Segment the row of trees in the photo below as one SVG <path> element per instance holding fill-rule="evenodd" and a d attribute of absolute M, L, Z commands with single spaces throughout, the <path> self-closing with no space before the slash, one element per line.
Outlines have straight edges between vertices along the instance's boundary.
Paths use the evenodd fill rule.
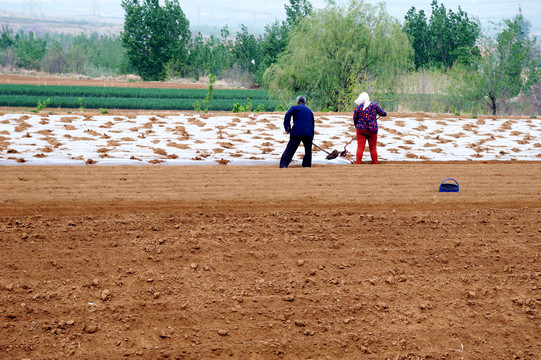
<path fill-rule="evenodd" d="M 15 34 L 7 26 L 3 26 L 0 38 L 0 66 L 43 71 L 51 73 L 75 73 L 93 76 L 100 74 L 106 75 L 136 73 L 146 80 L 163 80 L 174 77 L 190 77 L 197 78 L 211 74 L 219 76 L 245 76 L 252 82 L 260 83 L 264 72 L 284 50 L 288 42 L 288 34 L 302 18 L 312 11 L 312 5 L 306 0 L 290 0 L 290 4 L 285 6 L 287 17 L 283 22 L 276 21 L 266 26 L 264 32 L 257 36 L 249 32 L 247 27 L 243 26 L 236 34 L 232 34 L 226 24 L 217 35 L 191 34 L 189 23 L 180 6 L 178 0 L 165 0 L 162 6 L 159 0 L 123 0 L 122 5 L 125 11 L 125 19 L 124 30 L 121 36 L 105 36 L 95 33 L 87 35 L 46 34 L 38 38 L 33 32 L 26 33 L 21 31 Z"/>
<path fill-rule="evenodd" d="M 443 4 L 439 5 L 436 0 L 431 3 L 432 11 L 428 20 L 423 9 L 418 11 L 413 7 L 406 13 L 403 31 L 409 36 L 414 53 L 414 63 L 416 68 L 440 67 L 449 68 L 458 62 L 470 65 L 480 56 L 477 41 L 481 33 L 481 28 L 478 22 L 473 20 L 459 7 L 457 12 L 447 10 Z"/>
<path fill-rule="evenodd" d="M 250 33 L 244 24 L 233 39 L 227 26 L 222 27 L 219 36 L 211 35 L 207 37 L 200 33 L 194 36 L 190 32 L 188 20 L 183 13 L 178 0 L 165 0 L 163 7 L 158 0 L 122 0 L 122 6 L 125 11 L 125 20 L 122 40 L 129 62 L 141 77 L 146 80 L 159 80 L 172 75 L 197 77 L 210 74 L 220 75 L 233 69 L 245 73 L 251 74 L 256 81 L 260 83 L 266 69 L 275 62 L 278 57 L 285 49 L 288 43 L 289 34 L 301 20 L 312 12 L 312 4 L 306 0 L 292 0 L 285 7 L 287 18 L 282 22 L 276 21 L 266 26 L 263 34 L 259 36 Z"/>
<path fill-rule="evenodd" d="M 267 26 L 263 35 L 256 38 L 244 26 L 232 42 L 226 28 L 222 29 L 221 37 L 203 38 L 201 33 L 191 41 L 188 23 L 177 0 L 166 0 L 162 8 L 157 0 L 123 0 L 126 17 L 122 40 L 126 49 L 129 62 L 144 79 L 164 78 L 164 74 L 197 75 L 213 73 L 218 75 L 234 67 L 253 76 L 284 99 L 290 99 L 298 92 L 305 93 L 317 110 L 349 110 L 354 97 L 361 91 L 367 90 L 381 97 L 398 91 L 396 79 L 405 73 L 426 68 L 439 68 L 454 76 L 453 93 L 487 104 L 493 114 L 497 113 L 503 101 L 527 91 L 538 81 L 540 58 L 536 40 L 527 35 L 528 24 L 520 12 L 514 19 L 504 21 L 501 31 L 495 39 L 482 35 L 478 21 L 472 19 L 460 8 L 455 12 L 433 0 L 430 18 L 413 7 L 406 14 L 403 25 L 387 14 L 384 5 L 373 6 L 362 0 L 352 0 L 345 6 L 329 0 L 325 9 L 314 11 L 308 0 L 291 0 L 285 7 L 287 18 L 283 23 L 275 22 Z"/>
<path fill-rule="evenodd" d="M 540 50 L 536 39 L 528 34 L 529 25 L 519 8 L 519 14 L 512 19 L 506 19 L 500 25 L 500 32 L 493 38 L 481 33 L 480 25 L 459 8 L 457 12 L 448 11 L 434 0 L 430 18 L 412 8 L 408 11 L 403 26 L 387 15 L 383 6 L 376 8 L 362 1 L 351 0 L 348 6 L 339 6 L 329 0 L 327 7 L 305 18 L 292 32 L 288 46 L 277 62 L 266 71 L 264 78 L 266 85 L 277 90 L 294 92 L 305 91 L 311 96 L 319 109 L 350 110 L 353 98 L 361 91 L 368 90 L 380 99 L 399 91 L 396 79 L 414 69 L 437 68 L 445 72 L 453 81 L 446 93 L 480 104 L 485 104 L 495 116 L 509 99 L 521 94 L 527 94 L 539 80 L 541 60 Z"/>
<path fill-rule="evenodd" d="M 521 12 L 513 19 L 505 20 L 503 30 L 494 38 L 484 37 L 479 40 L 479 46 L 483 55 L 475 58 L 475 62 L 470 67 L 464 68 L 458 65 L 455 70 L 459 79 L 455 91 L 480 102 L 484 102 L 490 109 L 495 116 L 506 100 L 521 94 L 528 94 L 532 88 L 540 79 L 540 54 L 535 38 L 530 38 L 527 33 L 528 25 Z"/>
<path fill-rule="evenodd" d="M 432 5 L 432 13 L 428 20 L 423 10 L 417 11 L 413 6 L 406 14 L 403 29 L 410 39 L 414 53 L 414 64 L 417 69 L 435 67 L 449 70 L 456 80 L 451 92 L 459 94 L 487 105 L 495 116 L 505 100 L 529 91 L 539 79 L 539 72 L 538 68 L 541 64 L 539 49 L 535 38 L 528 36 L 529 24 L 519 8 L 519 14 L 512 19 L 506 19 L 500 26 L 501 30 L 494 39 L 481 33 L 481 27 L 476 21 L 469 19 L 468 15 L 459 7 L 456 13 L 433 0 Z"/>
<path fill-rule="evenodd" d="M 0 65 L 7 67 L 13 67 L 22 69 L 43 71 L 49 73 L 74 73 L 95 76 L 101 74 L 113 74 L 126 73 L 130 71 L 120 39 L 114 36 L 99 36 L 96 32 L 90 35 L 82 34 L 78 35 L 54 34 L 46 34 L 42 37 L 36 37 L 33 32 L 25 33 L 21 31 L 14 35 L 10 28 L 3 26 L 0 38 Z"/>
<path fill-rule="evenodd" d="M 397 79 L 413 72 L 437 68 L 455 81 L 448 93 L 463 96 L 485 104 L 495 115 L 506 100 L 529 90 L 538 80 L 540 59 L 537 40 L 528 34 L 529 25 L 520 12 L 515 18 L 500 23 L 500 31 L 494 38 L 483 35 L 478 20 L 470 18 L 459 6 L 458 11 L 449 10 L 434 0 L 430 17 L 412 7 L 407 13 L 402 24 L 388 15 L 383 4 L 373 6 L 363 0 L 350 0 L 346 6 L 329 0 L 325 8 L 315 11 L 308 0 L 291 0 L 284 7 L 287 16 L 285 21 L 269 23 L 261 35 L 252 35 L 244 25 L 234 36 L 225 25 L 217 35 L 192 34 L 178 0 L 122 0 L 125 13 L 124 31 L 120 37 L 91 35 L 81 35 L 67 39 L 61 36 L 40 38 L 20 32 L 14 35 L 4 26 L 0 40 L 0 64 L 56 72 L 73 72 L 86 74 L 107 71 L 122 74 L 135 72 L 145 80 L 162 80 L 173 77 L 198 77 L 212 74 L 222 78 L 241 74 L 266 87 L 287 101 L 300 91 L 309 97 L 312 106 L 319 110 L 350 110 L 353 98 L 361 91 L 370 91 L 377 100 L 401 91 Z"/>

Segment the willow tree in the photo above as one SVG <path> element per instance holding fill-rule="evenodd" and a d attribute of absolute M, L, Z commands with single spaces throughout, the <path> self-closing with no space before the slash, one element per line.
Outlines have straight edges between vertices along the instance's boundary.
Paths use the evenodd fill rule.
<path fill-rule="evenodd" d="M 264 74 L 264 83 L 269 89 L 289 94 L 300 93 L 307 95 L 313 107 L 320 110 L 330 109 L 337 110 L 339 102 L 344 102 L 344 97 L 354 97 L 350 90 L 364 83 L 377 81 L 380 87 L 388 87 L 397 75 L 412 68 L 413 53 L 406 34 L 402 31 L 399 22 L 387 14 L 383 4 L 373 6 L 361 0 L 351 0 L 348 5 L 338 5 L 333 1 L 328 1 L 327 7 L 312 12 L 306 17 L 292 30 L 286 50 L 275 63 Z"/>

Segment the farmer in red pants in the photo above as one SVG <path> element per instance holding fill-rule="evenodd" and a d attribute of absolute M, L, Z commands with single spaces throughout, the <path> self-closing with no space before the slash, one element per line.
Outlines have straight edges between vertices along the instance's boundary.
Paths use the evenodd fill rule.
<path fill-rule="evenodd" d="M 378 164 L 377 147 L 377 136 L 378 130 L 377 115 L 387 117 L 387 113 L 380 108 L 376 103 L 370 103 L 369 96 L 365 91 L 354 101 L 358 106 L 355 108 L 353 118 L 356 129 L 357 146 L 356 159 L 356 164 L 361 164 L 363 153 L 365 149 L 366 141 L 368 141 L 372 164 Z"/>

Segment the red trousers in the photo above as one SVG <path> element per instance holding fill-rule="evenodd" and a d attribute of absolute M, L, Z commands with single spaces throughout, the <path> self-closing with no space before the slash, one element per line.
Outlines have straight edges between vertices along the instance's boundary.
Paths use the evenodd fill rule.
<path fill-rule="evenodd" d="M 369 148 L 372 164 L 378 164 L 377 145 L 377 133 L 372 132 L 364 130 L 357 129 L 356 132 L 357 143 L 356 162 L 357 164 L 361 164 L 361 162 L 364 150 L 365 150 L 366 142 L 368 139 Z"/>

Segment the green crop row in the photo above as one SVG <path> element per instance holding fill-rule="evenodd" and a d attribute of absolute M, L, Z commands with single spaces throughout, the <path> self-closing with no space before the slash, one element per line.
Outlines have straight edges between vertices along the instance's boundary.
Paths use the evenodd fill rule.
<path fill-rule="evenodd" d="M 51 100 L 47 103 L 47 108 L 80 108 L 97 109 L 101 108 L 106 109 L 138 109 L 161 110 L 194 110 L 197 99 L 139 98 L 89 97 L 82 98 L 80 102 L 79 99 L 74 97 L 58 96 L 51 96 L 46 99 L 42 96 L 28 95 L 0 95 L 0 106 L 17 107 L 36 107 L 39 101 Z M 211 103 L 209 110 L 214 111 L 233 111 L 236 102 L 245 106 L 247 103 L 246 99 L 214 99 Z M 265 111 L 273 111 L 277 108 L 277 103 L 271 100 L 252 100 L 252 112 L 261 105 Z"/>
<path fill-rule="evenodd" d="M 72 86 L 39 85 L 28 85 L 0 84 L 0 95 L 31 95 L 45 97 L 45 98 L 59 96 L 81 98 L 93 97 L 108 98 L 138 98 L 173 99 L 204 99 L 208 92 L 206 89 L 174 89 L 140 88 L 102 87 Z M 235 99 L 268 100 L 268 92 L 263 90 L 213 89 L 213 99 Z"/>

